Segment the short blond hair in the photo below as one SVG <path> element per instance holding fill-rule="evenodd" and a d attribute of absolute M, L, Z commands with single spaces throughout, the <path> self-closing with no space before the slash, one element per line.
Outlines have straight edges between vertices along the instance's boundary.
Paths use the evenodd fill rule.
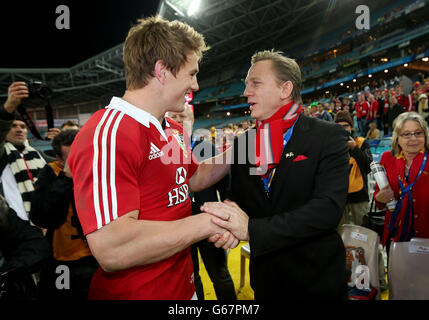
<path fill-rule="evenodd" d="M 391 148 L 391 152 L 393 156 L 399 155 L 401 148 L 398 142 L 398 139 L 403 126 L 406 121 L 410 120 L 418 122 L 424 132 L 425 138 L 425 149 L 429 151 L 428 125 L 423 117 L 419 114 L 415 112 L 404 112 L 399 115 L 393 122 L 392 144 Z"/>
<path fill-rule="evenodd" d="M 209 49 L 205 42 L 204 37 L 187 24 L 176 20 L 171 22 L 164 19 L 159 16 L 153 16 L 148 18 L 138 20 L 138 24 L 134 26 L 130 29 L 123 48 L 123 56 L 126 74 L 126 85 L 128 90 L 138 89 L 147 85 L 151 77 L 153 77 L 155 65 L 158 60 L 162 60 L 170 71 L 175 75 L 186 62 L 188 53 L 196 52 L 200 60 L 204 52 Z"/>
<path fill-rule="evenodd" d="M 271 67 L 275 74 L 279 84 L 281 84 L 287 81 L 291 81 L 293 85 L 292 97 L 295 102 L 300 103 L 302 102 L 301 97 L 301 91 L 302 85 L 301 72 L 300 68 L 294 59 L 289 58 L 283 55 L 283 51 L 276 51 L 272 50 L 266 50 L 257 52 L 252 56 L 251 61 L 252 65 L 259 61 L 268 60 L 272 62 Z"/>

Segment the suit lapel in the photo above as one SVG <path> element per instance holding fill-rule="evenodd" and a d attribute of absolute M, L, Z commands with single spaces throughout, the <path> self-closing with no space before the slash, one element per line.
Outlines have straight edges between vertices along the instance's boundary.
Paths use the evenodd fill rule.
<path fill-rule="evenodd" d="M 310 129 L 307 117 L 301 114 L 298 119 L 296 124 L 293 130 L 293 133 L 289 141 L 283 151 L 280 162 L 276 170 L 276 172 L 272 182 L 272 190 L 271 197 L 274 202 L 279 194 L 279 188 L 281 185 L 281 181 L 287 178 L 287 173 L 290 168 L 295 157 L 302 153 L 301 150 L 301 142 Z"/>

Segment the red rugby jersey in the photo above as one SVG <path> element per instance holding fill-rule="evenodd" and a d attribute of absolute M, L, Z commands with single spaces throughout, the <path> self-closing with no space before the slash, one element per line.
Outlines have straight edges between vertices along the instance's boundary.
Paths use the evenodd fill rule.
<path fill-rule="evenodd" d="M 354 109 L 356 110 L 357 114 L 356 113 L 357 119 L 363 118 L 361 117 L 365 118 L 367 114 L 369 107 L 369 105 L 367 101 L 362 101 L 364 102 L 357 101 L 355 104 Z"/>
<path fill-rule="evenodd" d="M 372 120 L 376 119 L 376 116 L 378 112 L 379 106 L 379 104 L 377 100 L 374 100 L 369 106 L 367 118 L 368 120 Z"/>
<path fill-rule="evenodd" d="M 72 144 L 68 163 L 73 176 L 76 207 L 83 230 L 86 235 L 99 229 L 123 215 L 135 210 L 139 210 L 139 219 L 146 220 L 170 221 L 188 217 L 192 213 L 188 183 L 189 179 L 196 171 L 198 164 L 189 147 L 179 143 L 178 133 L 182 131 L 182 127 L 169 118 L 164 131 L 158 120 L 148 113 L 119 98 L 113 97 L 108 107 L 95 113 L 82 128 Z M 190 299 L 195 291 L 191 254 L 188 248 L 162 261 L 121 271 L 108 273 L 99 268 L 93 278 L 90 289 L 89 299 Z"/>

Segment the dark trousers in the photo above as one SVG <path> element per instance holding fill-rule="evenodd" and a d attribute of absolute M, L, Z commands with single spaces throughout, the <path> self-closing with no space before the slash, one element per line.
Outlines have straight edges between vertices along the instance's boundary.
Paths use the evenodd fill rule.
<path fill-rule="evenodd" d="M 361 136 L 365 137 L 367 133 L 368 129 L 368 123 L 366 119 L 362 117 L 363 118 L 361 118 L 357 120 L 358 124 L 359 131 Z"/>
<path fill-rule="evenodd" d="M 376 119 L 376 123 L 377 127 L 380 131 L 380 132 L 384 130 L 384 123 L 382 118 L 380 117 L 379 117 Z"/>
<path fill-rule="evenodd" d="M 211 243 L 206 240 L 203 240 L 191 246 L 191 252 L 194 268 L 194 278 L 198 300 L 204 300 L 204 295 L 203 286 L 199 272 L 198 249 L 208 274 L 213 284 L 216 295 L 218 300 L 236 300 L 237 298 L 233 282 L 227 266 L 227 256 L 225 250 L 221 248 L 216 248 L 213 243 Z"/>

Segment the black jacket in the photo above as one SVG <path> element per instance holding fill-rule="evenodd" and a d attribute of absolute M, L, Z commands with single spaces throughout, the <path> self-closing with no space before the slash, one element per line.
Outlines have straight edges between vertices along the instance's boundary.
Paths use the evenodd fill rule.
<path fill-rule="evenodd" d="M 293 134 L 283 153 L 272 182 L 269 197 L 265 192 L 263 183 L 260 177 L 250 173 L 254 157 L 254 135 L 248 131 L 234 141 L 234 162 L 232 169 L 231 200 L 235 201 L 250 217 L 248 226 L 250 242 L 250 280 L 256 299 L 345 299 L 347 294 L 347 277 L 344 245 L 337 229 L 346 201 L 348 186 L 349 157 L 346 132 L 340 125 L 300 115 L 294 128 Z M 301 161 L 293 161 L 300 155 L 308 158 Z M 238 164 L 244 157 L 246 164 Z"/>
<path fill-rule="evenodd" d="M 393 128 L 393 122 L 396 118 L 398 116 L 402 113 L 406 111 L 404 107 L 403 106 L 399 104 L 396 104 L 388 108 L 387 115 L 388 125 Z"/>
<path fill-rule="evenodd" d="M 57 176 L 50 165 L 46 164 L 40 171 L 38 179 L 35 185 L 35 190 L 32 195 L 32 199 L 31 210 L 29 214 L 30 220 L 37 226 L 47 229 L 47 238 L 52 242 L 53 233 L 55 229 L 60 227 L 66 220 L 70 203 L 74 203 L 73 188 L 73 180 L 65 176 L 62 172 Z"/>
<path fill-rule="evenodd" d="M 218 190 L 220 197 L 221 202 L 226 199 L 229 191 L 230 180 L 230 176 L 229 172 L 226 176 L 214 185 L 206 189 L 196 193 L 192 193 L 192 214 L 197 214 L 201 212 L 200 208 L 205 202 L 209 202 L 218 201 L 217 192 Z M 205 141 L 196 141 L 192 149 L 194 154 L 199 162 L 219 154 L 219 152 L 216 148 L 212 143 Z"/>
<path fill-rule="evenodd" d="M 30 273 L 34 273 L 39 271 L 43 263 L 50 257 L 52 250 L 49 244 L 43 235 L 42 230 L 34 226 L 31 226 L 28 221 L 21 220 L 13 210 L 8 207 L 5 199 L 0 195 L 0 249 L 1 253 L 4 258 L 4 263 L 0 268 L 0 272 L 4 272 L 23 267 Z"/>

